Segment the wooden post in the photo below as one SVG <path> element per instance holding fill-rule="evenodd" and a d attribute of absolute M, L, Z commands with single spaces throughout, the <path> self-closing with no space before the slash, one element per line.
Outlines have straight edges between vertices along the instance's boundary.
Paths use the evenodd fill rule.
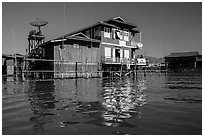
<path fill-rule="evenodd" d="M 76 61 L 75 68 L 75 77 L 77 78 L 78 77 L 77 74 L 77 63 Z"/>
<path fill-rule="evenodd" d="M 195 70 L 197 66 L 197 65 L 195 60 L 194 65 Z"/>
<path fill-rule="evenodd" d="M 120 77 L 122 77 L 122 73 L 123 65 L 123 61 L 121 59 L 121 66 Z"/>
<path fill-rule="evenodd" d="M 24 82 L 25 78 L 25 74 L 24 73 L 26 72 L 23 72 L 26 68 L 26 66 L 25 57 L 23 60 L 22 74 L 22 78 Z"/>
<path fill-rule="evenodd" d="M 90 72 L 91 70 L 90 74 L 91 72 L 90 76 L 92 79 L 93 73 L 92 75 L 93 71 L 93 62 L 91 60 L 91 68 Z"/>
<path fill-rule="evenodd" d="M 112 62 L 111 60 L 110 71 L 110 77 L 113 77 L 112 66 Z"/>
<path fill-rule="evenodd" d="M 15 61 L 14 66 L 15 70 L 14 68 L 14 73 L 17 81 L 18 79 L 18 70 L 17 57 L 15 53 Z"/>
<path fill-rule="evenodd" d="M 144 76 L 146 76 L 146 67 L 144 67 Z"/>
<path fill-rule="evenodd" d="M 63 79 L 64 78 L 63 73 L 64 73 L 63 70 L 64 66 L 64 62 L 61 60 L 60 62 L 61 66 L 60 64 L 61 68 L 61 79 Z"/>
<path fill-rule="evenodd" d="M 138 66 L 136 66 L 136 75 L 137 77 Z"/>
<path fill-rule="evenodd" d="M 136 58 L 134 58 L 135 67 L 133 68 L 135 68 L 134 71 L 134 77 L 138 76 L 136 74 L 137 65 L 136 64 Z"/>
<path fill-rule="evenodd" d="M 87 76 L 87 59 L 86 57 L 85 68 L 85 76 L 87 79 L 88 74 Z"/>

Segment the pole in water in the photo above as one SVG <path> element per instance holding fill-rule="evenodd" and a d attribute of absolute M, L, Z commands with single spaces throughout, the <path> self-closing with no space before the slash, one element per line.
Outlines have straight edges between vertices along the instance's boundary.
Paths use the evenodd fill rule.
<path fill-rule="evenodd" d="M 77 74 L 78 76 L 77 72 L 78 74 L 77 69 L 77 63 L 76 61 L 75 68 L 75 77 L 78 78 L 78 77 Z"/>
<path fill-rule="evenodd" d="M 123 63 L 121 59 L 121 67 L 120 76 L 121 79 L 122 75 Z"/>
<path fill-rule="evenodd" d="M 144 76 L 146 76 L 146 70 L 144 66 Z"/>
<path fill-rule="evenodd" d="M 136 77 L 138 74 L 138 66 L 136 66 Z"/>

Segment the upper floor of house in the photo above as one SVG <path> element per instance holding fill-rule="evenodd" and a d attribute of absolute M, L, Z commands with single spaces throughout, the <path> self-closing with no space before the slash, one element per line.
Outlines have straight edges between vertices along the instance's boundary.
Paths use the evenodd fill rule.
<path fill-rule="evenodd" d="M 116 18 L 106 20 L 104 21 L 100 21 L 94 24 L 83 28 L 68 34 L 63 36 L 57 39 L 61 39 L 75 37 L 90 39 L 95 39 L 101 41 L 101 44 L 105 44 L 117 46 L 124 46 L 132 48 L 139 48 L 138 44 L 142 43 L 141 42 L 141 33 L 136 25 L 129 23 L 126 22 L 123 18 L 119 17 L 114 17 Z"/>

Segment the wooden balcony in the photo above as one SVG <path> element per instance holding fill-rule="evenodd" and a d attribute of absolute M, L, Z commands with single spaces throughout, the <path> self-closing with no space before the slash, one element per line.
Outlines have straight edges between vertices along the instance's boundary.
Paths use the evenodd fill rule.
<path fill-rule="evenodd" d="M 105 57 L 104 63 L 107 64 L 125 64 L 123 65 L 127 64 L 131 64 L 131 65 L 135 64 L 134 61 L 133 57 L 132 59 L 128 58 L 130 59 L 126 58 L 124 58 L 114 57 L 116 58 L 112 57 Z"/>

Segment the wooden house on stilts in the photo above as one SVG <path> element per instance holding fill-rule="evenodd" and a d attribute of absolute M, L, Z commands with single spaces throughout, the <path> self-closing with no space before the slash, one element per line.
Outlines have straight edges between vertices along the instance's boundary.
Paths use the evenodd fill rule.
<path fill-rule="evenodd" d="M 103 21 L 100 21 L 94 24 L 76 31 L 46 42 L 40 45 L 42 49 L 42 58 L 48 60 L 54 60 L 52 61 L 48 61 L 43 64 L 43 69 L 53 71 L 54 78 L 82 77 L 101 77 L 102 75 L 109 74 L 114 71 L 116 73 L 128 70 L 135 70 L 135 62 L 137 50 L 140 50 L 143 46 L 141 42 L 141 33 L 138 29 L 137 26 L 126 22 L 123 18 L 119 17 L 115 17 L 115 18 Z"/>

